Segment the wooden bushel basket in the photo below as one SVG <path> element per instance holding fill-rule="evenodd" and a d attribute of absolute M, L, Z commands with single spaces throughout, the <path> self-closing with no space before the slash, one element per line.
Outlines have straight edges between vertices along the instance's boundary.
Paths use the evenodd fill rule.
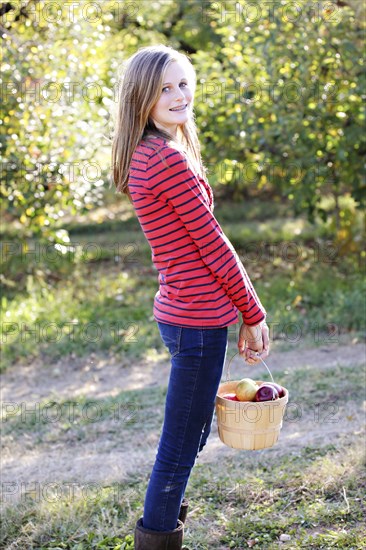
<path fill-rule="evenodd" d="M 282 425 L 283 418 L 288 400 L 288 390 L 284 387 L 285 395 L 281 398 L 272 401 L 258 402 L 247 402 L 231 401 L 223 398 L 222 395 L 228 393 L 235 392 L 236 385 L 240 381 L 229 381 L 229 373 L 230 361 L 227 371 L 226 382 L 220 384 L 216 398 L 216 413 L 219 437 L 223 443 L 232 448 L 246 450 L 258 450 L 271 447 L 277 442 Z M 268 371 L 273 382 L 272 375 L 263 360 L 261 359 Z M 260 385 L 264 381 L 255 381 Z"/>

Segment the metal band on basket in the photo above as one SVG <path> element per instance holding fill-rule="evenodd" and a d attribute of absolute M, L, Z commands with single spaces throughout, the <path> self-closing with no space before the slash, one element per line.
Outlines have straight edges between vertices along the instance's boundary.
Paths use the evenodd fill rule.
<path fill-rule="evenodd" d="M 230 366 L 232 361 L 235 356 L 239 354 L 239 352 L 236 352 L 231 358 L 228 363 L 228 366 L 226 372 L 226 382 L 230 381 Z M 273 377 L 269 368 L 263 359 L 260 357 L 258 351 L 256 355 L 257 355 L 267 370 L 270 376 L 272 383 L 274 383 L 274 381 Z"/>

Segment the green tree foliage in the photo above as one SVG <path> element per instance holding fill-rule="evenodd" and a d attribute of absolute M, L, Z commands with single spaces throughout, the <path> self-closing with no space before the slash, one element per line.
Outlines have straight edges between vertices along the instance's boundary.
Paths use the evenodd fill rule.
<path fill-rule="evenodd" d="M 258 3 L 255 9 L 251 3 L 244 3 L 232 13 L 212 7 L 209 14 L 222 40 L 211 64 L 212 52 L 200 52 L 199 58 L 207 68 L 203 77 L 203 103 L 199 112 L 206 123 L 207 156 L 215 163 L 221 161 L 228 166 L 223 172 L 227 183 L 238 197 L 244 192 L 264 190 L 293 202 L 296 212 L 307 211 L 311 219 L 318 212 L 325 214 L 321 206 L 321 199 L 328 194 L 336 200 L 348 192 L 358 201 L 364 200 L 363 157 L 365 150 L 364 126 L 365 118 L 362 102 L 362 91 L 365 87 L 364 60 L 361 55 L 362 29 L 351 6 L 332 4 L 322 11 L 321 3 L 293 2 L 266 3 Z M 218 180 L 224 183 L 222 174 L 218 174 Z"/>
<path fill-rule="evenodd" d="M 317 214 L 327 217 L 323 199 L 328 196 L 333 200 L 336 228 L 341 229 L 342 207 L 340 199 L 345 196 L 353 197 L 356 207 L 364 204 L 363 156 L 365 152 L 363 94 L 365 87 L 364 59 L 362 55 L 362 34 L 365 28 L 362 1 L 307 2 L 303 0 L 270 2 L 213 2 L 190 0 L 71 2 L 30 1 L 2 2 L 1 39 L 3 43 L 2 82 L 3 123 L 1 141 L 2 182 L 1 191 L 10 219 L 17 220 L 19 233 L 25 237 L 37 235 L 50 242 L 67 243 L 67 234 L 60 229 L 64 215 L 83 212 L 102 202 L 102 187 L 109 184 L 110 147 L 108 143 L 120 63 L 139 47 L 156 43 L 169 44 L 189 54 L 197 70 L 198 80 L 196 103 L 197 122 L 210 181 L 226 197 L 270 196 L 277 200 L 288 200 L 295 213 L 307 212 L 311 220 Z"/>
<path fill-rule="evenodd" d="M 63 242 L 67 237 L 64 231 L 55 231 L 56 224 L 67 212 L 72 214 L 88 209 L 102 198 L 101 187 L 104 183 L 98 158 L 98 150 L 105 123 L 104 117 L 108 114 L 105 105 L 112 92 L 105 84 L 108 61 L 104 56 L 103 29 L 81 17 L 80 6 L 73 16 L 60 21 L 56 3 L 30 2 L 23 8 L 12 2 L 8 6 L 15 7 L 4 14 L 2 39 L 5 44 L 2 71 L 2 96 L 5 115 L 3 119 L 2 150 L 2 169 L 4 176 L 1 190 L 8 206 L 8 213 L 18 220 L 25 236 L 37 235 L 49 240 Z"/>

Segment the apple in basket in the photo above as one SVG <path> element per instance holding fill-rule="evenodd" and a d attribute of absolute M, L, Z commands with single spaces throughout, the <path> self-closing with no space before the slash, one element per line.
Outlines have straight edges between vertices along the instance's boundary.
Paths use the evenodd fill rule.
<path fill-rule="evenodd" d="M 285 392 L 284 388 L 280 385 L 276 383 L 272 382 L 266 382 L 266 384 L 273 386 L 277 391 L 278 392 L 278 396 L 279 398 L 284 397 L 285 393 Z"/>
<path fill-rule="evenodd" d="M 249 378 L 244 378 L 238 382 L 235 392 L 237 397 L 239 401 L 254 401 L 258 388 L 258 386 L 255 381 Z"/>
<path fill-rule="evenodd" d="M 261 384 L 256 393 L 255 397 L 255 401 L 257 402 L 270 401 L 275 400 L 279 398 L 279 395 L 277 390 L 272 384 L 266 383 L 262 383 L 264 384 Z"/>
<path fill-rule="evenodd" d="M 238 398 L 237 398 L 235 393 L 226 393 L 228 394 L 223 394 L 221 397 L 225 399 L 227 399 L 233 401 L 239 401 Z"/>

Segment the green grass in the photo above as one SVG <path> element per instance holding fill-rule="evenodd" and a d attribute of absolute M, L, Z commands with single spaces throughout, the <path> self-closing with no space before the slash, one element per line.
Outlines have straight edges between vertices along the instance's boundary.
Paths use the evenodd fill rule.
<path fill-rule="evenodd" d="M 290 428 L 309 431 L 324 426 L 324 439 L 282 447 L 281 451 L 231 452 L 222 459 L 196 463 L 186 491 L 191 503 L 184 544 L 191 550 L 222 550 L 247 548 L 250 539 L 258 550 L 278 550 L 281 533 L 292 537 L 282 548 L 299 549 L 360 549 L 366 547 L 364 494 L 366 489 L 364 448 L 353 417 L 362 408 L 361 370 L 350 364 L 317 370 L 304 364 L 302 368 L 277 371 L 275 379 L 290 390 L 289 414 L 285 415 L 283 433 Z M 157 288 L 157 274 L 151 264 L 151 251 L 128 204 L 110 218 L 105 212 L 68 223 L 73 251 L 40 258 L 27 254 L 13 254 L 5 263 L 5 290 L 2 300 L 3 324 L 3 368 L 16 368 L 16 363 L 40 360 L 49 365 L 58 358 L 95 353 L 115 355 L 127 364 L 136 359 L 165 353 L 152 317 L 153 298 Z M 362 333 L 365 327 L 362 306 L 365 287 L 359 256 L 331 248 L 331 227 L 322 223 L 311 226 L 303 219 L 287 218 L 286 205 L 255 202 L 247 205 L 225 204 L 216 207 L 216 217 L 235 246 L 267 310 L 272 339 L 285 348 L 336 343 Z M 66 550 L 133 550 L 133 526 L 141 514 L 148 478 L 146 471 L 132 469 L 125 480 L 111 483 L 85 483 L 66 479 L 48 487 L 46 493 L 36 486 L 13 505 L 2 493 L 1 549 Z M 34 404 L 27 403 L 27 415 L 20 405 L 3 407 L 2 442 L 11 449 L 12 441 L 41 457 L 56 444 L 64 450 L 75 445 L 103 446 L 105 432 L 121 453 L 145 450 L 147 438 L 160 432 L 167 388 L 152 386 L 108 396 L 62 398 L 52 393 L 38 402 L 33 415 L 28 412 Z M 228 357 L 234 355 L 239 325 L 230 327 Z M 337 436 L 337 423 L 345 419 L 350 422 L 350 432 Z M 10 239 L 17 233 L 7 232 Z"/>
<path fill-rule="evenodd" d="M 151 307 L 156 288 L 156 276 L 152 277 L 149 272 L 144 278 L 144 285 L 141 281 L 144 272 L 142 268 L 128 273 L 111 264 L 106 272 L 103 265 L 98 264 L 94 265 L 88 264 L 75 269 L 74 276 L 56 285 L 32 286 L 26 296 L 19 296 L 8 302 L 3 301 L 6 311 L 3 339 L 5 343 L 3 358 L 10 363 L 18 358 L 29 358 L 41 356 L 47 362 L 72 353 L 78 355 L 99 351 L 122 354 L 126 357 L 138 356 L 148 348 L 158 346 L 157 335 L 151 329 L 152 319 Z"/>
<path fill-rule="evenodd" d="M 113 397 L 91 399 L 86 397 L 79 397 L 75 399 L 66 399 L 60 400 L 55 397 L 48 397 L 34 404 L 32 409 L 27 409 L 23 403 L 14 408 L 10 406 L 2 410 L 2 437 L 18 435 L 35 434 L 40 441 L 42 437 L 47 436 L 47 441 L 54 440 L 66 440 L 73 434 L 72 430 L 83 430 L 83 440 L 94 440 L 97 434 L 96 430 L 99 422 L 109 421 L 114 427 L 115 433 L 121 429 L 132 430 L 143 427 L 147 434 L 150 430 L 158 429 L 163 417 L 163 404 L 167 389 L 159 387 L 150 387 L 143 390 L 136 390 L 122 391 Z"/>
<path fill-rule="evenodd" d="M 363 548 L 366 541 L 363 520 L 365 511 L 360 484 L 365 484 L 361 447 L 353 446 L 347 449 L 305 449 L 294 457 L 288 457 L 274 463 L 264 457 L 246 459 L 244 464 L 240 454 L 219 467 L 215 464 L 196 465 L 189 483 L 188 492 L 193 495 L 190 509 L 195 511 L 187 520 L 185 543 L 189 549 L 246 548 L 248 540 L 258 539 L 256 547 L 263 550 L 278 548 L 278 537 L 283 533 L 291 536 L 290 548 L 346 548 L 356 550 Z M 134 523 L 139 515 L 147 482 L 140 475 L 130 482 L 88 491 L 88 499 L 81 490 L 71 498 L 66 492 L 62 497 L 58 487 L 58 498 L 38 503 L 29 497 L 16 507 L 9 507 L 4 513 L 2 544 L 16 543 L 28 548 L 47 549 L 52 548 L 93 550 L 99 548 L 116 550 L 124 547 L 118 545 L 131 541 Z M 324 486 L 324 475 L 327 481 Z"/>
<path fill-rule="evenodd" d="M 120 214 L 111 219 L 105 213 L 96 219 L 86 218 L 79 223 L 71 222 L 65 226 L 70 232 L 71 243 L 68 251 L 58 252 L 31 242 L 21 255 L 11 248 L 4 264 L 5 284 L 1 307 L 2 315 L 3 370 L 19 360 L 39 358 L 49 362 L 70 354 L 83 355 L 93 352 L 107 353 L 139 358 L 163 350 L 152 319 L 153 298 L 158 286 L 156 269 L 152 266 L 150 248 L 129 205 L 124 204 Z M 294 219 L 286 218 L 284 205 L 273 205 L 271 212 L 278 217 L 268 220 L 267 210 L 270 205 L 253 201 L 253 205 L 225 204 L 216 207 L 216 216 L 238 252 L 267 311 L 272 339 L 293 345 L 307 338 L 315 345 L 338 342 L 341 335 L 353 331 L 360 335 L 365 329 L 365 318 L 362 306 L 365 289 L 359 254 L 343 255 L 328 242 L 330 227 L 320 222 L 312 226 L 302 218 Z M 231 338 L 236 338 L 234 328 Z"/>
<path fill-rule="evenodd" d="M 248 547 L 247 541 L 257 539 L 256 549 L 267 550 L 278 548 L 280 534 L 291 535 L 291 540 L 283 548 L 340 549 L 360 550 L 366 544 L 366 532 L 364 528 L 366 476 L 363 441 L 351 432 L 345 440 L 334 438 L 315 445 L 307 444 L 288 451 L 284 448 L 278 457 L 270 451 L 245 452 L 234 451 L 223 459 L 205 463 L 197 461 L 187 488 L 191 512 L 187 520 L 185 543 L 190 550 L 240 549 Z M 93 550 L 99 548 L 106 550 L 133 549 L 131 533 L 140 514 L 148 480 L 145 471 L 134 471 L 122 483 L 100 484 L 76 483 L 71 493 L 68 479 L 46 490 L 26 494 L 16 506 L 3 502 L 3 527 L 0 540 L 1 548 Z M 81 411 L 91 400 L 78 398 L 73 427 L 65 424 L 64 417 L 57 422 L 35 422 L 31 419 L 22 422 L 19 415 L 12 415 L 3 423 L 5 444 L 8 437 L 17 436 L 20 441 L 32 441 L 33 449 L 45 449 L 55 441 L 66 446 L 75 439 L 75 429 L 83 430 L 82 441 L 98 441 L 98 428 L 109 420 L 110 433 L 123 453 L 125 442 L 143 448 L 148 434 L 158 432 L 161 426 L 166 389 L 154 387 L 122 392 L 112 398 L 98 399 L 100 417 L 89 423 Z M 346 411 L 349 403 L 361 408 L 363 397 L 357 385 L 362 373 L 351 365 L 341 365 L 335 369 L 312 370 L 307 367 L 277 373 L 276 377 L 290 389 L 290 400 L 304 404 L 302 421 L 312 430 L 314 403 L 323 404 L 336 400 Z M 118 421 L 113 432 L 113 420 L 116 409 L 127 415 Z M 290 427 L 285 415 L 283 434 Z M 323 391 L 323 387 L 333 389 L 330 395 Z M 60 408 L 67 401 L 59 401 Z M 341 406 L 336 414 L 343 414 Z"/>

